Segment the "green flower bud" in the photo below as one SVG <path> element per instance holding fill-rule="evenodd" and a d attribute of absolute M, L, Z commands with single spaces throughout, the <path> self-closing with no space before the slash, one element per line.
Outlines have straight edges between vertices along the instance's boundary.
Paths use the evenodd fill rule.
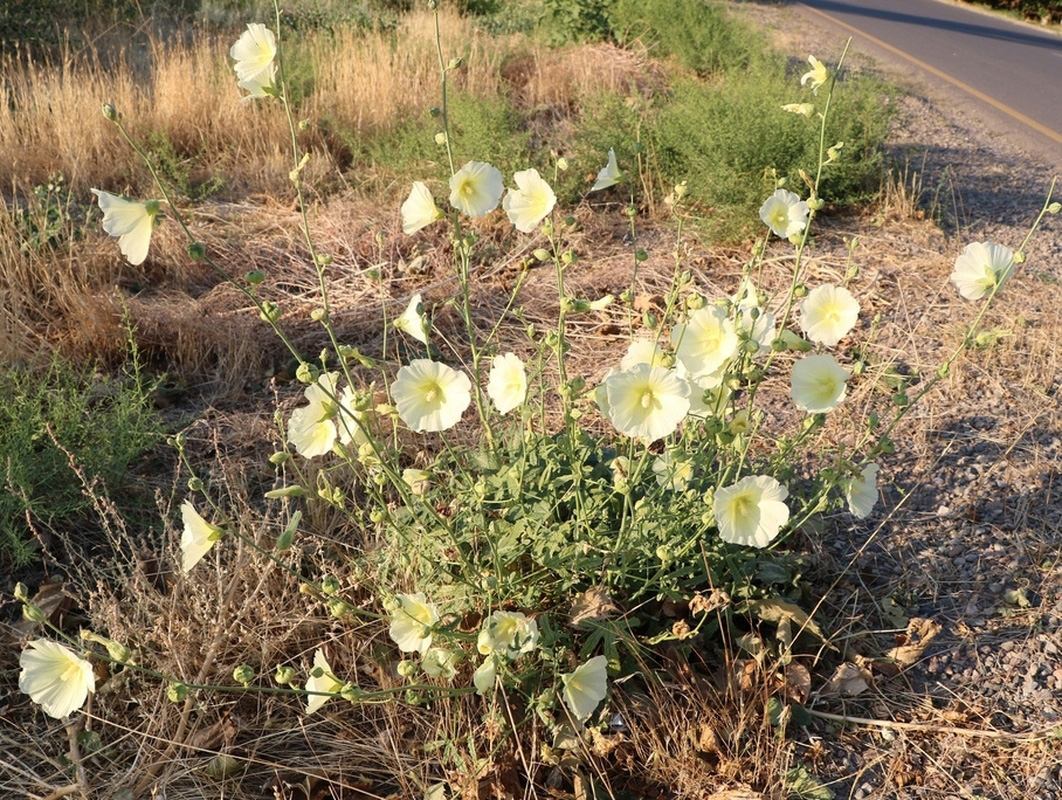
<path fill-rule="evenodd" d="M 255 674 L 254 669 L 248 665 L 244 664 L 235 668 L 232 674 L 235 681 L 246 687 L 254 680 Z"/>
<path fill-rule="evenodd" d="M 794 287 L 793 292 L 793 296 L 796 298 L 803 298 L 808 295 L 808 291 L 807 286 L 801 283 Z"/>
<path fill-rule="evenodd" d="M 264 282 L 266 276 L 264 271 L 260 270 L 253 270 L 246 273 L 244 276 L 245 281 L 252 286 L 257 286 Z"/>
<path fill-rule="evenodd" d="M 110 658 L 114 661 L 121 664 L 128 664 L 131 660 L 132 654 L 129 648 L 120 643 L 113 640 L 107 639 L 104 643 Z"/>
<path fill-rule="evenodd" d="M 340 696 L 345 700 L 351 703 L 357 703 L 361 702 L 364 693 L 361 689 L 350 682 L 346 682 L 340 690 Z"/>
<path fill-rule="evenodd" d="M 28 602 L 28 589 L 24 583 L 18 581 L 14 588 L 14 597 L 21 602 Z"/>
<path fill-rule="evenodd" d="M 310 313 L 311 319 L 317 322 L 322 322 L 328 320 L 328 314 L 326 309 L 319 307 L 313 309 Z"/>
<path fill-rule="evenodd" d="M 321 591 L 327 595 L 332 595 L 339 591 L 341 587 L 340 581 L 334 576 L 330 575 L 325 575 L 321 581 Z"/>
<path fill-rule="evenodd" d="M 278 666 L 274 675 L 274 681 L 280 685 L 288 685 L 294 678 L 296 674 L 295 669 L 289 666 Z"/>
<path fill-rule="evenodd" d="M 634 255 L 636 262 L 643 262 L 648 259 L 648 255 L 644 249 L 638 249 Z"/>
<path fill-rule="evenodd" d="M 947 378 L 950 373 L 950 366 L 946 363 L 939 366 L 936 372 L 937 376 L 942 379 Z"/>
<path fill-rule="evenodd" d="M 337 619 L 342 619 L 350 614 L 351 608 L 349 604 L 340 598 L 333 597 L 328 600 L 329 613 Z"/>
<path fill-rule="evenodd" d="M 102 106 L 102 112 L 104 117 L 111 122 L 117 122 L 119 117 L 117 110 L 111 103 L 104 103 Z"/>
<path fill-rule="evenodd" d="M 31 603 L 25 603 L 22 609 L 24 618 L 29 621 L 37 623 L 46 623 L 47 617 L 39 607 Z"/>
<path fill-rule="evenodd" d="M 450 60 L 447 66 L 447 70 L 457 70 L 463 65 L 464 61 L 462 57 L 455 57 Z"/>
<path fill-rule="evenodd" d="M 691 294 L 686 300 L 686 305 L 689 310 L 698 310 L 706 305 L 706 300 L 701 294 Z"/>
<path fill-rule="evenodd" d="M 304 119 L 299 121 L 297 126 L 299 131 L 304 132 L 308 131 L 311 127 L 309 121 Z"/>
<path fill-rule="evenodd" d="M 282 313 L 279 307 L 274 303 L 270 301 L 265 301 L 262 304 L 259 316 L 264 321 L 274 324 L 281 318 Z"/>
<path fill-rule="evenodd" d="M 410 660 L 400 660 L 397 665 L 396 670 L 399 676 L 407 679 L 413 677 L 417 672 L 417 667 L 416 663 Z"/>
<path fill-rule="evenodd" d="M 562 172 L 568 170 L 570 165 L 568 159 L 564 157 L 562 157 L 557 160 L 556 165 L 558 170 Z"/>
<path fill-rule="evenodd" d="M 1015 252 L 1013 259 L 1015 264 L 1022 264 L 1026 261 L 1026 256 L 1024 252 L 1019 250 L 1020 251 Z"/>
<path fill-rule="evenodd" d="M 1058 214 L 1062 209 L 1062 203 L 1056 202 L 1052 202 L 1047 208 L 1047 212 L 1051 214 Z"/>
<path fill-rule="evenodd" d="M 264 497 L 269 499 L 292 498 L 298 498 L 304 496 L 305 492 L 305 488 L 300 485 L 295 484 L 268 491 L 264 493 Z"/>
<path fill-rule="evenodd" d="M 316 258 L 318 265 L 323 266 L 328 266 L 332 264 L 334 260 L 332 254 L 318 254 Z"/>
<path fill-rule="evenodd" d="M 892 399 L 894 404 L 899 407 L 906 407 L 909 403 L 909 399 L 905 392 L 900 391 L 895 394 Z"/>
<path fill-rule="evenodd" d="M 533 251 L 533 256 L 540 262 L 545 262 L 551 259 L 551 255 L 549 251 L 543 248 L 538 248 Z"/>
<path fill-rule="evenodd" d="M 187 698 L 190 692 L 189 688 L 186 684 L 179 682 L 171 682 L 167 688 L 167 697 L 170 701 L 175 703 L 184 702 Z"/>
<path fill-rule="evenodd" d="M 284 451 L 277 451 L 270 455 L 269 462 L 275 466 L 281 466 L 291 459 L 291 453 Z"/>
<path fill-rule="evenodd" d="M 187 482 L 188 489 L 192 492 L 201 492 L 204 487 L 204 483 L 200 478 L 193 476 Z"/>
<path fill-rule="evenodd" d="M 296 371 L 296 377 L 299 382 L 305 384 L 315 383 L 319 377 L 320 371 L 317 367 L 309 362 L 303 361 L 299 365 Z"/>
<path fill-rule="evenodd" d="M 206 255 L 206 250 L 205 245 L 201 242 L 193 242 L 187 245 L 187 251 L 188 255 L 192 260 L 197 261 L 202 260 Z"/>

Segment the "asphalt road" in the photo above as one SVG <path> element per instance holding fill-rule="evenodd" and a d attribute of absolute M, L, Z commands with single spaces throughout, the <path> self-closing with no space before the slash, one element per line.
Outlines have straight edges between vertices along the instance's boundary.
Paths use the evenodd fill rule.
<path fill-rule="evenodd" d="M 941 0 L 806 0 L 791 4 L 795 10 L 824 25 L 851 36 L 854 49 L 895 64 L 945 91 L 947 95 L 984 113 L 986 118 L 993 120 L 1004 134 L 1016 137 L 1025 147 L 1062 171 L 1062 34 Z"/>

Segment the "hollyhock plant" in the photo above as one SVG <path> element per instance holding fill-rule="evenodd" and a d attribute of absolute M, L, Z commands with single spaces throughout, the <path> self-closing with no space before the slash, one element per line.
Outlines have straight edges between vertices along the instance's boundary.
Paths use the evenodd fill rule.
<path fill-rule="evenodd" d="M 239 86 L 250 93 L 243 101 L 255 98 L 263 98 L 268 96 L 267 90 L 273 90 L 277 67 L 276 62 L 277 47 L 275 34 L 261 23 L 249 23 L 235 44 L 231 47 L 229 55 L 236 62 L 234 66 Z"/>
<path fill-rule="evenodd" d="M 504 210 L 515 227 L 523 233 L 531 233 L 553 209 L 556 202 L 556 196 L 551 188 L 534 168 L 514 173 L 514 179 L 518 188 L 507 192 L 502 202 Z"/>
<path fill-rule="evenodd" d="M 832 355 L 812 355 L 803 357 L 793 365 L 791 380 L 791 396 L 797 407 L 809 413 L 825 413 L 835 408 L 844 400 L 846 393 L 846 383 L 850 374 L 839 365 Z"/>
<path fill-rule="evenodd" d="M 676 349 L 676 360 L 695 379 L 719 373 L 721 367 L 737 353 L 738 337 L 733 322 L 727 318 L 726 311 L 718 306 L 706 306 L 693 312 L 685 324 L 677 324 L 671 333 L 672 342 Z"/>
<path fill-rule="evenodd" d="M 397 318 L 393 322 L 394 327 L 410 336 L 423 344 L 427 345 L 430 326 L 424 312 L 421 293 L 416 293 L 411 298 L 404 312 Z"/>
<path fill-rule="evenodd" d="M 784 502 L 788 493 L 786 488 L 769 475 L 743 477 L 733 485 L 717 489 L 714 496 L 715 516 L 720 538 L 727 543 L 760 548 L 765 547 L 776 538 L 782 528 L 788 522 L 790 511 Z"/>
<path fill-rule="evenodd" d="M 402 221 L 402 229 L 405 234 L 410 235 L 444 217 L 442 212 L 437 206 L 431 193 L 424 182 L 415 181 L 409 195 L 402 205 L 400 210 Z"/>
<path fill-rule="evenodd" d="M 585 722 L 605 697 L 607 692 L 607 660 L 605 656 L 599 655 L 578 666 L 573 672 L 562 675 L 562 699 L 576 721 Z"/>
<path fill-rule="evenodd" d="M 614 149 L 610 148 L 608 152 L 608 160 L 606 166 L 601 169 L 597 174 L 595 182 L 590 191 L 598 191 L 612 186 L 619 182 L 622 176 L 619 169 Z"/>
<path fill-rule="evenodd" d="M 181 506 L 183 527 L 180 545 L 182 553 L 182 572 L 189 573 L 223 535 L 222 529 L 207 522 L 195 509 L 190 500 L 185 500 Z"/>
<path fill-rule="evenodd" d="M 760 219 L 770 228 L 773 233 L 781 238 L 787 239 L 799 233 L 805 229 L 810 212 L 809 206 L 794 193 L 784 189 L 777 189 L 762 205 L 759 212 Z"/>
<path fill-rule="evenodd" d="M 102 225 L 106 234 L 118 238 L 120 251 L 131 265 L 140 265 L 145 261 L 149 250 L 151 235 L 156 224 L 160 209 L 158 201 L 138 202 L 97 189 L 90 189 L 96 195 L 98 204 L 104 215 Z"/>
<path fill-rule="evenodd" d="M 956 260 L 950 279 L 954 282 L 963 298 L 970 300 L 977 300 L 982 298 L 998 286 L 1002 286 L 1014 271 L 1014 252 L 1005 246 L 989 242 L 974 242 L 967 245 L 962 253 Z"/>
<path fill-rule="evenodd" d="M 38 639 L 30 642 L 20 657 L 19 689 L 40 706 L 48 716 L 59 719 L 67 717 L 85 704 L 89 693 L 95 691 L 95 681 L 91 664 L 63 645 L 44 639 Z"/>
<path fill-rule="evenodd" d="M 844 492 L 850 513 L 860 519 L 864 519 L 870 515 L 878 500 L 877 477 L 879 466 L 872 462 L 864 466 L 858 478 L 853 478 L 844 483 Z"/>
<path fill-rule="evenodd" d="M 306 458 L 311 458 L 329 453 L 337 439 L 338 433 L 334 419 L 336 408 L 335 402 L 338 373 L 330 372 L 321 374 L 315 383 L 309 385 L 303 393 L 309 404 L 293 411 L 290 417 L 287 431 L 289 440 L 295 447 L 298 453 Z"/>
<path fill-rule="evenodd" d="M 440 619 L 438 609 L 433 603 L 429 603 L 423 593 L 397 594 L 397 602 L 392 611 L 389 635 L 402 652 L 418 652 L 423 655 L 431 645 L 433 636 L 432 628 Z"/>
<path fill-rule="evenodd" d="M 426 359 L 417 359 L 400 369 L 390 389 L 401 419 L 415 432 L 437 432 L 447 430 L 458 422 L 471 401 L 471 382 L 466 375 L 444 364 Z"/>
<path fill-rule="evenodd" d="M 305 687 L 307 693 L 307 705 L 305 713 L 309 715 L 317 711 L 333 696 L 337 695 L 343 687 L 343 683 L 337 679 L 330 666 L 322 649 L 317 649 L 314 654 L 313 663 L 313 669 L 306 682 Z"/>
<path fill-rule="evenodd" d="M 489 163 L 470 161 L 451 177 L 449 185 L 451 190 L 449 199 L 452 206 L 472 218 L 482 217 L 496 208 L 504 191 L 502 173 Z"/>
<path fill-rule="evenodd" d="M 807 60 L 812 69 L 801 77 L 801 84 L 802 86 L 810 83 L 813 93 L 817 95 L 818 90 L 828 79 L 828 74 L 825 65 L 813 55 L 809 55 Z"/>
<path fill-rule="evenodd" d="M 800 325 L 810 341 L 829 347 L 833 347 L 850 332 L 857 322 L 860 309 L 859 303 L 846 288 L 827 284 L 815 288 L 804 298 L 800 306 Z"/>
<path fill-rule="evenodd" d="M 513 353 L 509 352 L 492 358 L 487 387 L 487 393 L 499 412 L 504 415 L 523 404 L 527 394 L 527 377 L 523 362 Z"/>
<path fill-rule="evenodd" d="M 619 432 L 632 438 L 653 442 L 673 432 L 686 416 L 690 408 L 688 384 L 673 371 L 647 364 L 638 364 L 631 368 L 615 372 L 605 380 L 609 419 Z"/>

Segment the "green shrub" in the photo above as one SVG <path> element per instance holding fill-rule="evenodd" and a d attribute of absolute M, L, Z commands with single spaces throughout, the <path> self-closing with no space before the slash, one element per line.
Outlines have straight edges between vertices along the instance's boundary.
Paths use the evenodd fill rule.
<path fill-rule="evenodd" d="M 71 468 L 67 454 L 55 442 L 70 453 L 88 481 L 100 481 L 107 491 L 119 488 L 132 461 L 159 436 L 159 421 L 150 402 L 150 388 L 137 368 L 121 378 L 110 378 L 74 367 L 57 357 L 43 373 L 20 365 L 0 373 L 0 468 L 4 485 L 0 495 L 0 558 L 22 565 L 34 557 L 28 541 L 29 525 L 46 530 L 65 523 L 89 505 L 80 479 Z"/>

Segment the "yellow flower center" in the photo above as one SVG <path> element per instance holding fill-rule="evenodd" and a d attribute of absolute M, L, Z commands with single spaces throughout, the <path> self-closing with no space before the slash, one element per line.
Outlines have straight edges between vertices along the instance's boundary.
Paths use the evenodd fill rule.
<path fill-rule="evenodd" d="M 740 517 L 745 517 L 749 515 L 755 506 L 754 499 L 747 494 L 740 494 L 733 499 L 732 504 L 732 510 L 735 516 Z"/>
<path fill-rule="evenodd" d="M 642 394 L 640 402 L 641 407 L 647 410 L 660 404 L 659 403 L 652 389 L 646 389 Z"/>

